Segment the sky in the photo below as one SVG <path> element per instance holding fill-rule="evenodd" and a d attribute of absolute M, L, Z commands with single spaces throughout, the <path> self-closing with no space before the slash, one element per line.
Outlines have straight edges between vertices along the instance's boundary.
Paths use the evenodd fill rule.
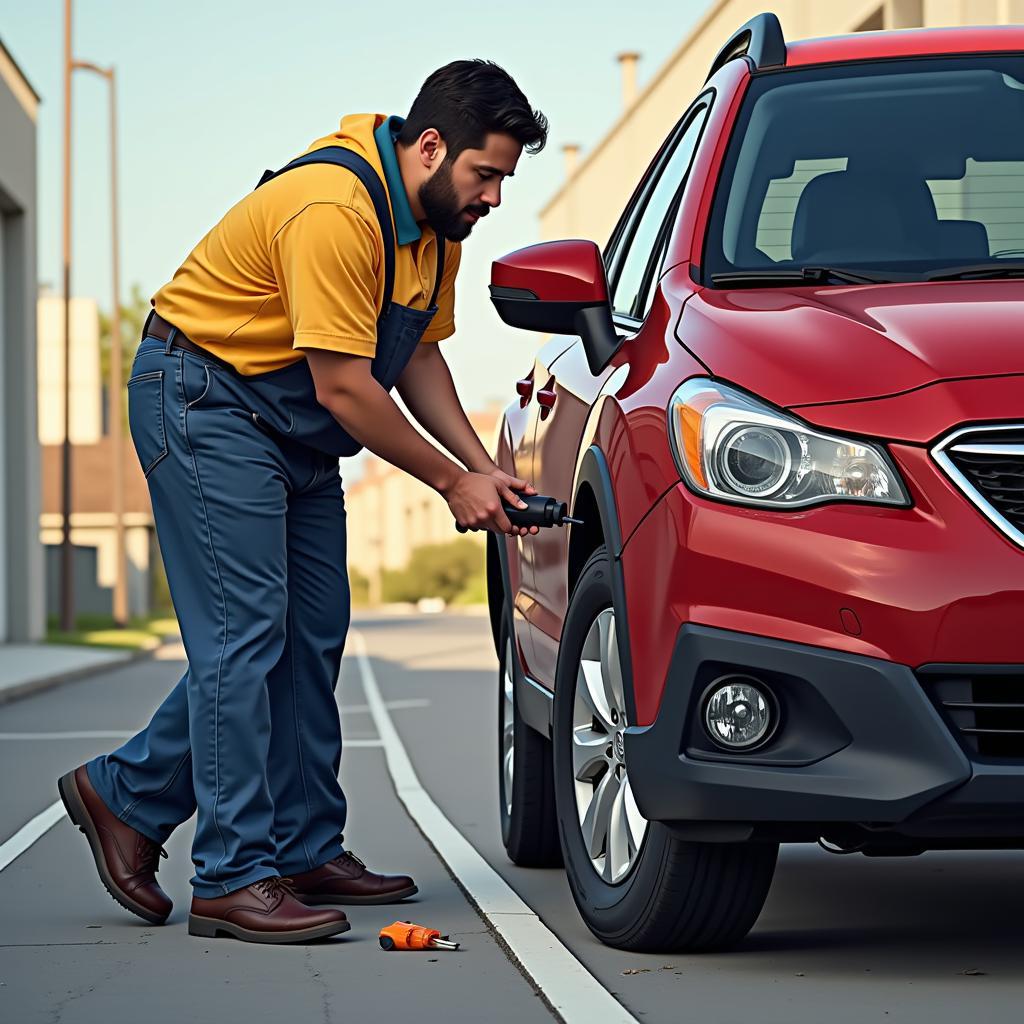
<path fill-rule="evenodd" d="M 443 347 L 465 407 L 477 409 L 492 399 L 506 405 L 514 396 L 514 381 L 528 371 L 541 336 L 502 326 L 487 297 L 491 260 L 539 240 L 538 212 L 564 182 L 563 143 L 579 143 L 585 153 L 600 140 L 622 110 L 617 52 L 640 51 L 639 84 L 641 88 L 678 46 L 709 4 L 706 0 L 518 0 L 514 3 L 304 0 L 273 4 L 252 0 L 74 0 L 73 56 L 117 68 L 120 136 L 122 294 L 138 283 L 147 297 L 168 280 L 194 245 L 257 180 L 264 169 L 279 167 L 336 127 L 343 114 L 369 111 L 404 115 L 429 72 L 455 59 L 481 56 L 501 64 L 551 123 L 548 147 L 536 156 L 523 155 L 514 179 L 503 184 L 503 205 L 477 227 L 464 245 L 456 302 L 457 333 Z M 0 0 L 0 38 L 42 99 L 38 121 L 40 281 L 61 289 L 63 0 Z M 107 85 L 95 74 L 74 73 L 72 292 L 111 306 Z"/>

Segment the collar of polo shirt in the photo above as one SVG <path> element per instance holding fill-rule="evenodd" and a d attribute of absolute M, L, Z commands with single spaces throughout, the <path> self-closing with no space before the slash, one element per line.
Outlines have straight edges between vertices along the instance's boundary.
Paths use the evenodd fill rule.
<path fill-rule="evenodd" d="M 397 245 L 409 244 L 421 238 L 421 231 L 415 219 L 406 193 L 395 150 L 395 144 L 406 119 L 392 115 L 379 125 L 374 132 L 374 136 L 381 160 L 395 224 Z"/>

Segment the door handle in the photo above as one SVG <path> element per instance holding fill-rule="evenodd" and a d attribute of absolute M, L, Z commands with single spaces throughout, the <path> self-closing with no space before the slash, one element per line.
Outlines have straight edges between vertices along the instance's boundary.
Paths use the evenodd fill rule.
<path fill-rule="evenodd" d="M 525 408 L 531 398 L 533 391 L 533 382 L 532 375 L 516 381 L 516 390 L 521 399 L 520 404 L 521 408 Z"/>
<path fill-rule="evenodd" d="M 537 399 L 538 403 L 541 407 L 540 417 L 545 420 L 554 406 L 558 395 L 552 387 L 547 387 L 537 392 Z"/>

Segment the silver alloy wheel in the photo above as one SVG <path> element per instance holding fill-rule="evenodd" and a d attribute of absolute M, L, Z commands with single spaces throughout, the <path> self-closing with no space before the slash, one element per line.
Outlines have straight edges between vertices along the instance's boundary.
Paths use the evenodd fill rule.
<path fill-rule="evenodd" d="M 506 643 L 504 665 L 502 707 L 502 762 L 505 809 L 507 815 L 512 816 L 512 796 L 514 761 L 514 683 L 512 669 L 513 647 L 510 639 Z"/>
<path fill-rule="evenodd" d="M 572 750 L 576 802 L 583 842 L 596 872 L 608 883 L 614 884 L 624 879 L 635 863 L 649 824 L 638 809 L 630 786 L 624 757 L 623 732 L 627 725 L 623 683 L 616 639 L 614 611 L 609 608 L 601 611 L 589 629 L 582 649 L 574 696 Z"/>

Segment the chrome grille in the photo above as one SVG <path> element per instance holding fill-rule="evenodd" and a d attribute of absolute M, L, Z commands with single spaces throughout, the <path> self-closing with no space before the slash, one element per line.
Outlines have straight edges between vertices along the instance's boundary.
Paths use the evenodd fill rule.
<path fill-rule="evenodd" d="M 994 525 L 1018 545 L 1024 548 L 1024 425 L 1017 425 L 962 428 L 950 435 L 932 449 L 932 455 L 950 478 Z"/>
<path fill-rule="evenodd" d="M 930 697 L 960 740 L 967 753 L 975 759 L 1024 762 L 1024 666 L 947 666 L 926 666 L 918 670 L 918 675 Z"/>

